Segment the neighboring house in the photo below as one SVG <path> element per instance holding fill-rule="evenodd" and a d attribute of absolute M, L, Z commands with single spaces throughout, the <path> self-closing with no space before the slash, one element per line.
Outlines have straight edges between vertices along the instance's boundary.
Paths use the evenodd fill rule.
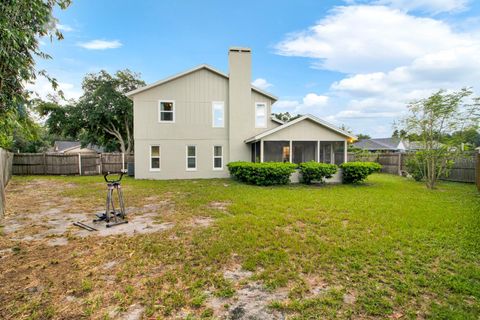
<path fill-rule="evenodd" d="M 406 152 L 408 149 L 404 140 L 397 138 L 391 137 L 393 138 L 387 138 L 365 139 L 361 140 L 357 142 L 353 143 L 353 147 L 373 152 L 379 152 L 377 151 L 388 152 Z"/>
<path fill-rule="evenodd" d="M 63 154 L 85 154 L 100 153 L 104 152 L 103 148 L 95 145 L 90 144 L 83 148 L 82 149 L 80 141 L 55 141 L 53 147 L 48 151 Z"/>
<path fill-rule="evenodd" d="M 347 142 L 357 138 L 355 136 L 311 115 L 306 115 L 285 124 L 271 117 L 271 109 L 277 98 L 271 94 L 251 85 L 251 50 L 247 48 L 230 48 L 229 53 L 229 75 L 223 73 L 207 65 L 201 65 L 184 72 L 127 93 L 134 103 L 135 174 L 136 178 L 147 179 L 168 179 L 217 178 L 230 176 L 225 165 L 232 161 L 288 161 L 297 163 L 311 160 L 339 164 L 347 160 Z"/>

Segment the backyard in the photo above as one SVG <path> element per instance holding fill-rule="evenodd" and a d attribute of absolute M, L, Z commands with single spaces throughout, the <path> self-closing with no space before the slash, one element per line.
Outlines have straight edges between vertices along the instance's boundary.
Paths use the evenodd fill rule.
<path fill-rule="evenodd" d="M 331 318 L 400 319 L 436 318 L 478 319 L 480 312 L 480 196 L 474 185 L 443 182 L 434 190 L 427 190 L 423 184 L 392 175 L 374 174 L 362 185 L 294 185 L 270 187 L 250 186 L 226 179 L 209 180 L 155 181 L 125 179 L 122 183 L 131 224 L 91 233 L 72 226 L 72 221 L 81 220 L 88 222 L 104 205 L 105 187 L 101 177 L 14 176 L 7 188 L 7 210 L 0 239 L 0 319 L 67 319 L 90 318 L 98 319 L 217 318 L 246 319 L 252 315 L 260 319 L 317 319 Z"/>

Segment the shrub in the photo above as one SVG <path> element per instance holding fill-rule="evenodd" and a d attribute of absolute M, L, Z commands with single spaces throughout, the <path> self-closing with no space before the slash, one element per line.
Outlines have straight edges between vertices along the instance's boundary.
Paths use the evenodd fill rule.
<path fill-rule="evenodd" d="M 375 172 L 380 171 L 381 165 L 377 163 L 373 162 L 348 162 L 340 165 L 343 170 L 343 179 L 344 183 L 356 183 L 364 181 L 367 177 L 369 175 Z"/>
<path fill-rule="evenodd" d="M 337 166 L 333 164 L 320 163 L 313 161 L 309 161 L 311 162 L 307 162 L 299 164 L 299 167 L 302 178 L 302 182 L 309 185 L 313 181 L 317 181 L 324 182 L 324 179 L 331 178 L 333 174 L 337 173 Z"/>
<path fill-rule="evenodd" d="M 251 184 L 267 186 L 272 185 L 286 184 L 290 182 L 290 175 L 295 171 L 296 165 L 289 163 L 275 162 L 255 163 L 238 161 L 240 162 L 230 162 L 227 166 L 232 177 L 240 181 Z"/>
<path fill-rule="evenodd" d="M 408 174 L 409 174 L 413 177 L 415 181 L 422 181 L 424 178 L 424 160 L 414 156 L 412 156 L 407 159 L 405 163 Z"/>

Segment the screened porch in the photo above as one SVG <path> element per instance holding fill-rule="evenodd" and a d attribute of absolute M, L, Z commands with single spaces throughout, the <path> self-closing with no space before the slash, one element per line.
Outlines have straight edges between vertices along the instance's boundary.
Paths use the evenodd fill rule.
<path fill-rule="evenodd" d="M 347 141 L 296 141 L 292 140 L 274 141 L 267 141 L 262 140 L 251 143 L 251 162 L 289 162 L 298 164 L 304 162 L 313 161 L 339 165 L 347 161 Z"/>

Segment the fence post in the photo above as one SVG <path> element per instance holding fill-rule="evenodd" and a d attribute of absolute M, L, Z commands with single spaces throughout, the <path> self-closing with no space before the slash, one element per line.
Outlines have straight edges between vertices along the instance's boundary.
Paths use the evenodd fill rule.
<path fill-rule="evenodd" d="M 79 171 L 79 175 L 82 175 L 81 171 L 82 167 L 81 159 L 81 155 L 79 152 L 78 157 L 78 161 Z"/>
<path fill-rule="evenodd" d="M 44 151 L 43 156 L 43 174 L 46 175 L 47 173 L 47 165 L 46 158 L 46 154 Z"/>
<path fill-rule="evenodd" d="M 102 174 L 102 155 L 100 152 L 98 155 L 99 162 L 98 166 L 98 170 L 100 175 Z"/>
<path fill-rule="evenodd" d="M 398 175 L 401 176 L 402 174 L 402 169 L 401 171 L 402 163 L 402 153 L 399 153 L 398 156 Z"/>
<path fill-rule="evenodd" d="M 125 166 L 125 155 L 122 151 L 122 172 L 124 172 Z"/>

